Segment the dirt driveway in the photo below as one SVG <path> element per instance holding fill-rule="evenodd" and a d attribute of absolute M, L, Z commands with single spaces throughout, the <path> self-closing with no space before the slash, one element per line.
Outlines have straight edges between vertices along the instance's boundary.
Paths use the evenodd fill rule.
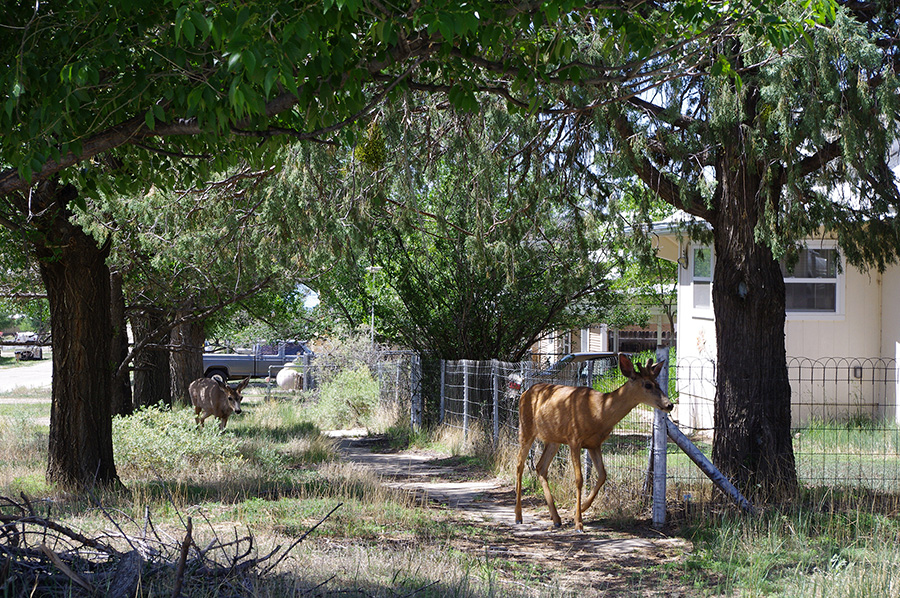
<path fill-rule="evenodd" d="M 525 502 L 523 513 L 524 524 L 514 524 L 515 487 L 496 479 L 473 479 L 472 472 L 454 466 L 446 456 L 420 451 L 386 452 L 377 438 L 342 438 L 338 446 L 346 459 L 372 469 L 383 476 L 387 485 L 408 490 L 425 500 L 447 507 L 476 524 L 492 526 L 497 544 L 458 546 L 468 552 L 481 551 L 486 559 L 496 558 L 528 565 L 537 565 L 554 571 L 567 589 L 594 595 L 611 596 L 690 596 L 690 588 L 682 586 L 662 565 L 683 559 L 692 547 L 689 541 L 650 529 L 647 522 L 637 522 L 632 530 L 622 531 L 605 526 L 603 521 L 587 516 L 584 533 L 575 532 L 570 513 L 567 526 L 565 511 L 560 511 L 565 525 L 559 530 L 552 529 L 544 500 L 532 497 Z"/>

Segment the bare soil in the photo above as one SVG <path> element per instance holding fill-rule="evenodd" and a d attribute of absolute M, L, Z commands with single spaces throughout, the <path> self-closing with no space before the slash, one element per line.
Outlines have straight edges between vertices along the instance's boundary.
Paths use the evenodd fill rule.
<path fill-rule="evenodd" d="M 681 562 L 692 547 L 690 542 L 650 528 L 649 521 L 636 520 L 624 530 L 621 521 L 614 526 L 592 516 L 593 508 L 586 513 L 584 534 L 575 531 L 571 513 L 561 510 L 564 527 L 554 530 L 543 498 L 527 496 L 523 505 L 523 524 L 514 524 L 515 487 L 438 453 L 418 450 L 391 452 L 377 437 L 342 438 L 338 446 L 346 459 L 372 469 L 383 477 L 386 485 L 410 491 L 431 507 L 450 509 L 454 515 L 472 525 L 489 527 L 491 534 L 475 535 L 469 540 L 455 540 L 455 547 L 488 560 L 497 559 L 499 566 L 556 578 L 561 590 L 605 596 L 694 596 L 693 589 L 679 582 L 677 571 L 681 568 L 665 566 Z M 481 541 L 482 536 L 492 538 L 489 545 Z"/>

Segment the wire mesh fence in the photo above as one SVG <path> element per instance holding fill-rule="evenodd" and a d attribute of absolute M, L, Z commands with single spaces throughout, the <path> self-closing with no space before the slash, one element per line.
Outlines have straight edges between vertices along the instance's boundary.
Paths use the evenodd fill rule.
<path fill-rule="evenodd" d="M 792 392 L 792 439 L 799 482 L 808 487 L 843 488 L 900 495 L 900 410 L 897 403 L 897 362 L 892 359 L 820 359 L 790 358 L 787 365 Z M 593 353 L 559 359 L 511 363 L 498 361 L 459 361 L 423 362 L 417 354 L 406 352 L 381 352 L 363 360 L 379 383 L 382 403 L 395 405 L 414 427 L 435 423 L 488 437 L 496 449 L 505 450 L 518 443 L 518 401 L 522 391 L 539 382 L 587 386 L 607 392 L 625 383 L 614 353 Z M 670 361 L 668 395 L 678 405 L 671 418 L 706 456 L 711 458 L 716 386 L 716 363 L 705 359 L 682 359 Z M 603 454 L 611 485 L 631 497 L 647 493 L 653 414 L 650 408 L 640 405 L 621 421 L 604 445 Z M 717 494 L 710 481 L 671 441 L 667 446 L 667 500 L 684 503 L 705 501 Z M 314 359 L 301 366 L 300 388 L 311 388 L 332 378 L 342 365 Z M 277 371 L 272 371 L 266 388 L 270 397 L 290 396 L 297 391 L 279 388 L 275 383 Z M 637 354 L 634 361 L 646 361 L 652 353 Z M 585 458 L 585 472 L 591 476 L 591 462 Z M 567 451 L 559 452 L 565 463 Z"/>
<path fill-rule="evenodd" d="M 799 482 L 808 487 L 831 487 L 900 494 L 900 410 L 897 405 L 897 365 L 893 359 L 818 359 L 792 358 L 787 363 L 792 392 L 792 433 Z M 565 368 L 538 368 L 531 362 L 518 363 L 461 361 L 443 363 L 441 393 L 441 422 L 447 426 L 469 430 L 490 431 L 494 443 L 517 443 L 518 399 L 523 390 L 537 381 L 591 386 L 605 392 L 625 383 L 612 354 L 587 363 L 571 364 Z M 690 359 L 670 363 L 669 396 L 679 405 L 672 418 L 707 457 L 711 457 L 716 376 L 716 366 L 712 360 Z M 641 404 L 622 420 L 604 446 L 604 459 L 611 483 L 633 496 L 646 494 L 652 427 L 652 411 Z M 711 483 L 686 455 L 670 441 L 667 447 L 667 500 L 684 503 L 705 502 L 716 493 Z"/>
<path fill-rule="evenodd" d="M 350 368 L 365 367 L 378 384 L 381 404 L 395 409 L 414 426 L 422 425 L 422 367 L 420 355 L 409 351 L 373 351 L 351 359 L 320 359 L 306 356 L 301 362 L 269 366 L 269 374 L 265 379 L 265 395 L 268 400 L 284 400 L 301 398 L 303 391 L 313 391 L 322 385 L 333 381 L 340 372 Z"/>

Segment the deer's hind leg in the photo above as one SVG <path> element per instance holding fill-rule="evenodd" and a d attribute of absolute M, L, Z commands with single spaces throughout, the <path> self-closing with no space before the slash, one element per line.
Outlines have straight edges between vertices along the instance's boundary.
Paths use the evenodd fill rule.
<path fill-rule="evenodd" d="M 543 489 L 554 527 L 561 527 L 561 519 L 556 508 L 551 492 L 547 476 L 550 464 L 561 446 L 557 443 L 547 443 L 536 467 L 536 470 Z"/>
<path fill-rule="evenodd" d="M 607 476 L 600 448 L 588 449 L 589 453 L 597 471 L 597 480 L 588 498 L 582 503 L 581 512 L 585 511 L 591 506 L 603 484 L 605 483 Z"/>

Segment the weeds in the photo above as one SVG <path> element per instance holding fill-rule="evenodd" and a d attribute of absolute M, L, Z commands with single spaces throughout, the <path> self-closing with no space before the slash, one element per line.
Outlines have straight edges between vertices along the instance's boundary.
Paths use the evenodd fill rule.
<path fill-rule="evenodd" d="M 694 542 L 694 551 L 686 558 L 682 571 L 684 578 L 695 585 L 716 587 L 719 591 L 744 595 L 827 596 L 893 597 L 900 586 L 900 549 L 896 546 L 900 532 L 900 522 L 896 518 L 867 511 L 858 503 L 851 508 L 845 497 L 808 489 L 796 506 L 770 510 L 755 518 L 730 514 L 696 519 L 681 531 Z"/>
<path fill-rule="evenodd" d="M 380 392 L 377 382 L 370 373 L 368 367 L 364 366 L 351 370 L 344 370 L 335 375 L 333 379 L 321 385 L 318 391 L 318 402 L 308 410 L 310 417 L 325 429 L 345 429 L 368 426 L 373 423 L 380 398 Z"/>

